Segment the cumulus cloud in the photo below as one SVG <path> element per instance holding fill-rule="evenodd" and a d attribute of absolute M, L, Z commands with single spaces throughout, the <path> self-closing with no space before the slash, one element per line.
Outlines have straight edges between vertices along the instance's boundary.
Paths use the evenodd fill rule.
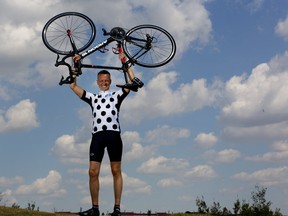
<path fill-rule="evenodd" d="M 210 179 L 214 178 L 218 176 L 216 172 L 215 172 L 211 166 L 207 165 L 199 165 L 192 168 L 192 169 L 186 172 L 185 177 L 189 177 L 188 178 L 193 180 L 200 179 Z"/>
<path fill-rule="evenodd" d="M 150 194 L 152 190 L 152 189 L 151 185 L 150 185 L 144 181 L 138 178 L 133 177 L 129 176 L 125 173 L 123 173 L 123 177 L 124 187 L 125 188 L 124 193 L 126 195 L 133 194 L 137 193 L 137 194 L 141 193 L 142 194 Z"/>
<path fill-rule="evenodd" d="M 183 183 L 181 181 L 171 178 L 164 178 L 166 179 L 162 179 L 157 182 L 157 185 L 160 187 L 168 187 L 175 186 L 179 186 Z"/>
<path fill-rule="evenodd" d="M 287 120 L 287 113 L 286 108 L 288 104 L 288 97 L 286 93 L 288 89 L 286 83 L 288 80 L 288 64 L 282 64 L 283 61 L 288 59 L 288 53 L 284 53 L 283 55 L 274 57 L 269 63 L 260 64 L 253 69 L 251 74 L 248 76 L 244 74 L 240 76 L 233 76 L 226 84 L 225 90 L 226 92 L 226 103 L 223 107 L 220 114 L 219 119 L 229 124 L 240 126 L 251 126 L 275 123 L 281 120 Z"/>
<path fill-rule="evenodd" d="M 21 100 L 19 103 L 15 105 L 10 107 L 7 111 L 1 111 L 0 109 L 0 132 L 23 131 L 32 130 L 30 129 L 36 128 L 40 125 L 39 124 L 37 117 L 36 110 L 36 102 L 32 102 L 28 99 L 24 99 L 26 100 Z"/>
<path fill-rule="evenodd" d="M 212 147 L 216 144 L 218 140 L 216 136 L 212 132 L 210 133 L 200 133 L 195 137 L 194 141 L 196 144 L 198 146 L 202 148 L 207 149 Z"/>
<path fill-rule="evenodd" d="M 260 162 L 264 162 L 262 161 L 269 162 L 286 162 L 288 159 L 288 142 L 286 141 L 279 141 L 272 144 L 272 151 L 270 152 L 265 153 L 261 155 L 246 157 L 247 160 L 250 160 Z"/>
<path fill-rule="evenodd" d="M 232 178 L 237 180 L 244 181 L 252 182 L 252 183 L 256 182 L 264 186 L 269 187 L 267 186 L 284 185 L 282 184 L 287 185 L 288 181 L 288 167 L 284 166 L 283 167 L 273 168 L 268 168 L 256 171 L 251 173 L 245 172 L 241 172 L 236 174 L 232 176 Z"/>
<path fill-rule="evenodd" d="M 142 139 L 139 133 L 135 131 L 125 131 L 122 136 L 122 139 L 125 147 L 124 150 L 123 160 L 128 161 L 135 160 L 144 159 L 153 155 L 154 155 L 155 147 L 151 145 L 146 145 L 145 147 L 142 143 L 141 145 Z"/>
<path fill-rule="evenodd" d="M 159 157 L 154 157 L 143 163 L 142 163 L 138 169 L 139 172 L 148 173 L 172 173 L 177 171 L 182 170 L 187 167 L 188 167 L 189 163 L 186 160 L 182 159 L 172 158 L 168 158 L 161 156 L 157 156 Z"/>
<path fill-rule="evenodd" d="M 154 147 L 152 146 L 144 146 L 139 143 L 133 143 L 129 145 L 126 145 L 125 147 L 124 160 L 127 161 L 135 160 L 139 160 L 139 159 L 148 157 L 152 155 L 154 155 Z"/>
<path fill-rule="evenodd" d="M 208 43 L 211 36 L 212 28 L 212 24 L 209 17 L 209 13 L 205 7 L 203 2 L 199 1 L 173 1 L 171 0 L 165 1 L 165 7 L 163 7 L 163 3 L 159 1 L 149 0 L 143 0 L 135 1 L 132 0 L 124 2 L 110 3 L 105 1 L 105 4 L 100 3 L 99 7 L 103 8 L 94 19 L 103 22 L 105 19 L 105 23 L 109 26 L 119 25 L 125 27 L 130 28 L 140 24 L 138 23 L 149 23 L 160 26 L 164 28 L 171 33 L 177 42 L 177 54 L 180 55 L 194 43 L 198 43 L 204 45 Z M 107 19 L 105 11 L 109 10 L 111 14 L 118 14 L 119 19 L 116 20 L 112 17 Z M 117 8 L 123 8 L 120 12 Z M 123 23 L 127 23 L 127 25 L 123 26 Z"/>
<path fill-rule="evenodd" d="M 0 29 L 3 34 L 1 34 L 0 38 L 2 41 L 6 41 L 8 43 L 3 43 L 3 46 L 1 46 L 0 52 L 3 56 L 5 52 L 5 54 L 11 57 L 18 57 L 22 55 L 26 52 L 31 53 L 31 49 L 35 49 L 39 44 L 40 40 L 38 39 L 38 35 L 35 29 L 36 28 L 31 28 L 31 26 L 22 25 L 16 26 L 9 23 L 7 23 L 5 24 L 0 25 Z M 3 37 L 8 37 L 9 39 L 8 41 L 7 39 Z"/>
<path fill-rule="evenodd" d="M 243 74 L 240 76 L 234 76 L 225 83 L 225 91 L 223 92 L 225 100 L 222 101 L 221 110 L 218 116 L 219 121 L 225 125 L 223 132 L 223 137 L 234 141 L 255 140 L 261 140 L 277 138 L 283 139 L 287 134 L 287 129 L 288 113 L 287 109 L 288 103 L 288 98 L 287 94 L 288 88 L 286 84 L 288 80 L 288 66 L 287 62 L 288 58 L 288 53 L 286 52 L 281 55 L 277 55 L 267 63 L 260 64 L 255 67 L 250 74 Z"/>
<path fill-rule="evenodd" d="M 240 151 L 233 149 L 223 149 L 225 150 L 218 151 L 218 152 L 214 150 L 210 150 L 206 151 L 203 155 L 204 158 L 207 159 L 211 162 L 216 163 L 229 163 L 234 162 L 238 157 L 239 159 L 241 155 Z"/>
<path fill-rule="evenodd" d="M 190 83 L 181 84 L 175 91 L 172 87 L 172 84 L 176 82 L 178 76 L 176 72 L 169 72 L 165 73 L 163 72 L 154 77 L 145 87 L 143 87 L 139 93 L 133 97 L 126 98 L 125 107 L 122 111 L 123 120 L 134 123 L 139 122 L 144 119 L 151 118 L 175 115 L 195 111 L 207 106 L 211 106 L 219 95 L 219 84 L 216 80 L 210 87 L 205 79 L 194 80 Z"/>
<path fill-rule="evenodd" d="M 21 185 L 16 189 L 15 193 L 18 194 L 43 194 L 51 196 L 60 196 L 66 193 L 66 189 L 61 188 L 61 181 L 62 177 L 61 177 L 60 173 L 54 170 L 51 170 L 46 177 L 36 179 L 35 181 L 28 185 Z"/>
<path fill-rule="evenodd" d="M 224 139 L 232 140 L 235 142 L 245 142 L 249 141 L 252 142 L 261 141 L 265 142 L 274 140 L 275 139 L 284 139 L 287 137 L 288 129 L 288 122 L 281 122 L 279 123 L 271 124 L 267 124 L 251 127 L 239 127 L 227 126 L 223 129 L 223 133 L 222 135 Z"/>
<path fill-rule="evenodd" d="M 155 23 L 165 28 L 172 33 L 176 40 L 179 54 L 182 54 L 189 46 L 193 42 L 200 42 L 200 44 L 207 44 L 211 36 L 212 28 L 212 24 L 209 18 L 209 13 L 204 6 L 202 2 L 196 1 L 179 1 L 177 2 L 173 1 L 169 1 L 165 2 L 165 10 L 160 10 L 157 8 L 163 8 L 161 2 L 156 2 L 151 0 L 149 1 L 142 1 L 142 5 L 144 8 L 143 14 L 147 20 L 151 23 Z M 159 19 L 159 17 L 165 17 L 165 19 Z M 177 23 L 177 25 L 174 24 Z"/>
<path fill-rule="evenodd" d="M 0 198 L 2 198 L 2 200 L 1 201 L 6 203 L 7 204 L 12 205 L 16 203 L 17 203 L 17 199 L 13 196 L 13 191 L 10 189 L 6 189 L 5 191 L 1 191 Z"/>
<path fill-rule="evenodd" d="M 83 143 L 77 143 L 77 140 L 74 135 L 62 135 L 56 140 L 54 145 L 51 150 L 52 153 L 58 156 L 63 163 L 71 163 L 82 164 L 86 163 L 87 158 L 88 156 L 90 141 L 90 139 Z"/>
<path fill-rule="evenodd" d="M 0 185 L 5 186 L 10 185 L 19 184 L 23 183 L 24 179 L 22 178 L 24 177 L 16 176 L 11 178 L 5 177 L 0 177 Z"/>
<path fill-rule="evenodd" d="M 147 142 L 152 144 L 159 145 L 171 145 L 176 144 L 179 139 L 187 138 L 190 136 L 190 132 L 188 129 L 184 128 L 174 128 L 167 125 L 161 125 L 163 126 L 159 126 L 155 129 L 151 130 L 146 133 L 146 138 Z"/>
<path fill-rule="evenodd" d="M 283 37 L 283 39 L 288 40 L 288 18 L 287 16 L 284 20 L 280 20 L 277 24 L 275 28 L 275 30 L 276 34 L 280 36 L 281 37 Z"/>

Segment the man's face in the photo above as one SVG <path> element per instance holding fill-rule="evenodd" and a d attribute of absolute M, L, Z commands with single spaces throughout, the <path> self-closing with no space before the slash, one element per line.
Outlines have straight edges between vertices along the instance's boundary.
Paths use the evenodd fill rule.
<path fill-rule="evenodd" d="M 99 74 L 98 77 L 97 82 L 98 86 L 101 91 L 105 91 L 109 90 L 111 82 L 110 75 L 108 74 Z"/>

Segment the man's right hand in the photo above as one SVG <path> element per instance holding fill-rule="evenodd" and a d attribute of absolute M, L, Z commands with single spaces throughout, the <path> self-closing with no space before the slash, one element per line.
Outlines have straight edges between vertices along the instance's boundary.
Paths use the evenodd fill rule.
<path fill-rule="evenodd" d="M 81 60 L 81 56 L 77 54 L 75 54 L 72 58 L 74 62 L 79 62 L 77 61 Z"/>

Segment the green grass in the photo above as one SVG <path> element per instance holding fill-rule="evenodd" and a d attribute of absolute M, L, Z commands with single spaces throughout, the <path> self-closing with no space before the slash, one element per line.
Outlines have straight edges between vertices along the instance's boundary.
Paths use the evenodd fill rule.
<path fill-rule="evenodd" d="M 71 216 L 71 214 L 58 214 L 45 212 L 37 211 L 33 211 L 25 209 L 0 206 L 0 215 L 3 216 Z"/>
<path fill-rule="evenodd" d="M 17 208 L 10 207 L 0 206 L 0 215 L 3 216 L 71 216 L 74 214 L 60 214 L 37 211 L 33 211 L 25 209 Z M 176 214 L 171 214 L 171 216 L 208 216 L 210 215 L 204 214 L 190 214 L 178 213 L 174 213 Z"/>

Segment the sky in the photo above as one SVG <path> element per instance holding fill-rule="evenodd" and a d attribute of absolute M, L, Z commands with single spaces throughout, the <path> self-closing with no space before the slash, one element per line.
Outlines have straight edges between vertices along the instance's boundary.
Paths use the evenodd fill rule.
<path fill-rule="evenodd" d="M 0 19 L 0 55 L 0 191 L 3 196 L 0 205 L 11 206 L 14 202 L 24 208 L 33 201 L 43 211 L 77 211 L 91 207 L 88 185 L 88 153 L 91 137 L 91 108 L 72 93 L 69 86 L 58 86 L 61 75 L 68 76 L 67 68 L 54 66 L 56 55 L 44 46 L 41 36 L 43 27 L 50 18 L 62 12 L 75 11 L 85 14 L 94 21 L 97 31 L 94 45 L 104 40 L 101 29 L 109 29 L 118 26 L 128 29 L 141 24 L 151 24 L 160 26 L 172 34 L 177 44 L 177 52 L 173 60 L 163 67 L 155 68 L 133 67 L 134 72 L 146 85 L 136 93 L 132 91 L 122 104 L 120 118 L 124 148 L 122 165 L 124 185 L 121 207 L 122 211 L 147 212 L 174 212 L 197 211 L 195 199 L 203 197 L 209 207 L 215 202 L 233 211 L 233 203 L 238 199 L 252 203 L 251 194 L 256 185 L 267 188 L 266 199 L 272 202 L 271 209 L 280 208 L 282 213 L 288 214 L 288 62 L 288 1 L 284 0 L 145 0 L 87 0 L 83 1 L 69 0 L 1 0 Z M 100 212 L 111 211 L 114 204 L 109 158 L 105 155 L 100 174 Z M 86 62 L 108 65 L 121 65 L 110 45 L 106 54 L 97 52 L 86 58 Z M 97 93 L 96 77 L 97 70 L 85 69 L 78 81 L 78 85 L 89 91 Z M 112 70 L 112 90 L 117 89 L 116 84 L 124 82 L 123 74 Z"/>

